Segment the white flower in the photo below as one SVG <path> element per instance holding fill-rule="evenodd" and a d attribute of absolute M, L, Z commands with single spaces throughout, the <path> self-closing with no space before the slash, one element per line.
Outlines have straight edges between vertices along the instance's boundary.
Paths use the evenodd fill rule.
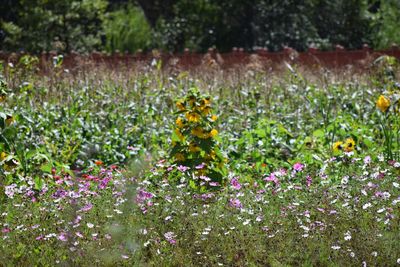
<path fill-rule="evenodd" d="M 367 203 L 362 206 L 362 207 L 364 210 L 372 206 L 372 204 L 371 203 Z"/>
<path fill-rule="evenodd" d="M 344 240 L 345 239 L 347 241 L 351 240 L 352 237 L 350 231 L 347 231 L 345 234 Z"/>
<path fill-rule="evenodd" d="M 393 185 L 395 188 L 399 188 L 400 185 L 398 184 L 400 183 L 394 182 L 393 181 Z"/>
<path fill-rule="evenodd" d="M 330 247 L 334 250 L 338 250 L 342 247 L 335 245 Z"/>
<path fill-rule="evenodd" d="M 89 228 L 93 228 L 94 226 L 95 225 L 91 223 L 87 223 L 87 227 Z"/>
<path fill-rule="evenodd" d="M 248 225 L 249 224 L 251 220 L 249 219 L 248 219 L 242 223 L 244 224 L 242 225 Z"/>

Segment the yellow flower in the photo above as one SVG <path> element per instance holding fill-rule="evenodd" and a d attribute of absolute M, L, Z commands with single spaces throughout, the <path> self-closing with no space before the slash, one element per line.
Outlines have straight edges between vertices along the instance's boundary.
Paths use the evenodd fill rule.
<path fill-rule="evenodd" d="M 384 96 L 382 94 L 380 97 L 379 95 L 378 101 L 377 99 L 376 105 L 381 111 L 382 112 L 386 112 L 390 105 L 390 100 Z"/>
<path fill-rule="evenodd" d="M 177 101 L 176 104 L 176 105 L 180 111 L 184 111 L 185 110 L 185 106 L 184 105 L 181 101 Z"/>
<path fill-rule="evenodd" d="M 200 138 L 204 135 L 203 130 L 201 127 L 196 127 L 191 131 L 192 135 L 193 135 Z"/>
<path fill-rule="evenodd" d="M 344 145 L 344 149 L 346 152 L 350 152 L 354 150 L 355 146 L 355 140 L 354 142 L 353 138 L 349 138 L 347 139 L 346 140 Z"/>
<path fill-rule="evenodd" d="M 177 161 L 184 161 L 185 159 L 184 155 L 182 153 L 179 153 L 175 154 L 175 157 Z"/>
<path fill-rule="evenodd" d="M 14 120 L 13 116 L 7 115 L 7 117 L 5 121 L 7 126 L 11 125 L 15 120 Z"/>
<path fill-rule="evenodd" d="M 194 96 L 189 96 L 188 99 L 189 104 L 192 108 L 193 107 L 196 101 L 196 97 Z"/>
<path fill-rule="evenodd" d="M 185 115 L 186 119 L 190 122 L 195 122 L 193 123 L 199 122 L 201 117 L 200 116 L 198 113 L 194 112 L 187 112 Z"/>
<path fill-rule="evenodd" d="M 0 155 L 0 161 L 4 161 L 7 157 L 7 154 L 5 152 L 1 152 Z"/>
<path fill-rule="evenodd" d="M 215 121 L 219 118 L 215 115 L 212 115 L 211 120 L 213 121 Z"/>
<path fill-rule="evenodd" d="M 176 120 L 176 124 L 178 127 L 179 128 L 183 128 L 184 125 L 183 122 L 182 118 L 178 117 Z"/>
<path fill-rule="evenodd" d="M 191 143 L 189 145 L 189 151 L 193 153 L 201 151 L 200 147 L 195 144 Z"/>
<path fill-rule="evenodd" d="M 343 149 L 342 145 L 343 147 L 343 143 L 342 141 L 338 141 L 334 143 L 332 147 L 334 153 L 336 153 L 342 150 Z"/>
<path fill-rule="evenodd" d="M 204 115 L 208 115 L 211 111 L 211 107 L 210 106 L 206 106 L 202 108 L 201 109 L 201 113 Z"/>
<path fill-rule="evenodd" d="M 181 141 L 185 140 L 184 139 L 184 137 L 182 133 L 181 133 L 179 128 L 176 128 L 175 131 L 176 134 Z"/>
<path fill-rule="evenodd" d="M 1 102 L 5 101 L 6 97 L 6 95 L 0 95 L 0 102 Z"/>
<path fill-rule="evenodd" d="M 212 129 L 209 134 L 211 136 L 209 137 L 214 137 L 218 135 L 218 131 L 216 129 Z"/>

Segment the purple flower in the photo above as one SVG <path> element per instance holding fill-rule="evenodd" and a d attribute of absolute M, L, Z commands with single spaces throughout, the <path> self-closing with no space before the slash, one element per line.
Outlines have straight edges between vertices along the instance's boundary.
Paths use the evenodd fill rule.
<path fill-rule="evenodd" d="M 197 169 L 203 169 L 205 166 L 204 162 L 203 164 L 202 162 L 201 164 L 194 167 Z"/>
<path fill-rule="evenodd" d="M 275 184 L 279 184 L 279 180 L 276 178 L 275 173 L 271 173 L 270 176 L 269 176 L 265 178 L 264 177 L 264 181 L 271 181 L 275 183 Z"/>
<path fill-rule="evenodd" d="M 176 239 L 175 241 L 176 234 L 175 236 L 174 232 L 168 232 L 164 234 L 165 239 L 171 244 L 176 244 Z"/>
<path fill-rule="evenodd" d="M 0 231 L 3 233 L 8 233 L 12 230 L 9 228 L 4 228 Z"/>
<path fill-rule="evenodd" d="M 139 189 L 136 197 L 136 201 L 139 203 L 143 203 L 147 200 L 152 198 L 153 196 L 153 194 L 142 189 Z"/>
<path fill-rule="evenodd" d="M 241 189 L 241 185 L 236 177 L 234 178 L 232 178 L 230 182 L 230 183 L 234 189 L 239 190 Z"/>
<path fill-rule="evenodd" d="M 242 207 L 242 204 L 240 200 L 238 199 L 230 199 L 229 201 L 229 205 L 232 207 L 239 209 L 243 208 Z"/>
<path fill-rule="evenodd" d="M 179 171 L 184 172 L 190 169 L 189 167 L 181 165 L 180 164 L 177 168 Z"/>
<path fill-rule="evenodd" d="M 312 177 L 309 175 L 307 175 L 306 179 L 306 183 L 307 187 L 310 187 L 312 183 Z"/>
<path fill-rule="evenodd" d="M 85 212 L 86 212 L 92 209 L 93 207 L 94 206 L 90 203 L 89 203 L 83 207 L 81 207 L 83 208 L 79 210 Z"/>
<path fill-rule="evenodd" d="M 304 169 L 304 165 L 298 162 L 299 163 L 295 163 L 293 166 L 293 169 L 298 172 L 300 172 Z"/>
<path fill-rule="evenodd" d="M 364 164 L 367 165 L 371 162 L 371 157 L 370 156 L 366 156 L 364 159 Z"/>
<path fill-rule="evenodd" d="M 61 241 L 66 242 L 68 239 L 66 233 L 63 232 L 59 234 L 57 238 Z"/>
<path fill-rule="evenodd" d="M 209 185 L 215 187 L 221 185 L 217 182 L 210 182 Z"/>

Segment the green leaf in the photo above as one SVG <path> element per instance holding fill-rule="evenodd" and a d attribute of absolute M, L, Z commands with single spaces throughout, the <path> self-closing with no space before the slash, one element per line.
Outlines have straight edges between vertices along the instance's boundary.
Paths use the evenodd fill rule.
<path fill-rule="evenodd" d="M 321 138 L 325 136 L 325 134 L 324 130 L 320 129 L 317 130 L 316 129 L 313 133 L 313 136 L 319 138 Z"/>

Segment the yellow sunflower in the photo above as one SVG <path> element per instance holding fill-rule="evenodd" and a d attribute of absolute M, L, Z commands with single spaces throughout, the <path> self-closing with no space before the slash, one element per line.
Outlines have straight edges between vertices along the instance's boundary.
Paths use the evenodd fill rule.
<path fill-rule="evenodd" d="M 185 106 L 184 105 L 181 101 L 177 101 L 176 104 L 176 105 L 180 111 L 184 111 L 185 110 Z"/>
<path fill-rule="evenodd" d="M 182 118 L 178 117 L 176 120 L 176 124 L 178 127 L 179 128 L 183 128 L 184 124 Z"/>
<path fill-rule="evenodd" d="M 355 140 L 354 142 L 353 138 L 347 138 L 344 145 L 344 151 L 346 152 L 350 152 L 354 150 L 355 148 Z"/>
<path fill-rule="evenodd" d="M 201 118 L 199 114 L 195 112 L 187 112 L 185 115 L 186 119 L 190 122 L 191 122 L 195 123 L 200 121 L 200 117 Z"/>
<path fill-rule="evenodd" d="M 218 131 L 216 129 L 212 129 L 209 134 L 211 136 L 209 137 L 214 137 L 218 135 Z"/>
<path fill-rule="evenodd" d="M 342 141 L 338 141 L 334 143 L 332 147 L 334 153 L 338 153 L 338 152 L 343 150 L 343 143 Z"/>

